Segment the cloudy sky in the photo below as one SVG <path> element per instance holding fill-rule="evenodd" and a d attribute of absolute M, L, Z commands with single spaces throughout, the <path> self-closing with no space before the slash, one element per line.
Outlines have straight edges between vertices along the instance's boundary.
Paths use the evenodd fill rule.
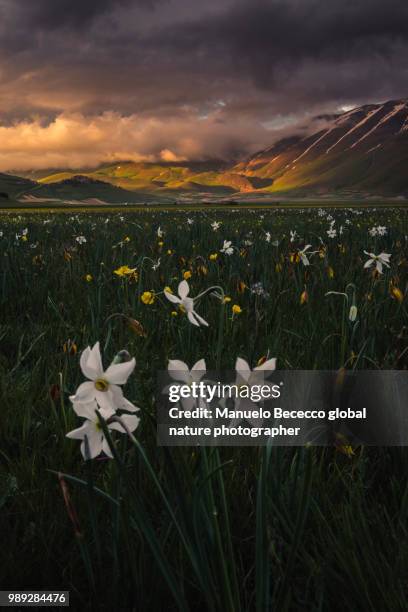
<path fill-rule="evenodd" d="M 270 145 L 280 136 L 306 125 L 319 125 L 311 118 L 357 105 L 408 96 L 408 0 L 173 0 L 0 0 L 0 170 L 94 165 L 102 161 L 123 159 L 171 161 L 184 159 L 237 158 Z"/>

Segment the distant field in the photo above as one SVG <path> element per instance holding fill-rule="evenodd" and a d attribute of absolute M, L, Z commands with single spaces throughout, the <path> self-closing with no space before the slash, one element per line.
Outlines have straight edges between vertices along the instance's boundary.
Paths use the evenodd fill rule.
<path fill-rule="evenodd" d="M 338 594 L 342 592 L 342 610 L 406 610 L 406 536 L 408 455 L 405 448 L 353 448 L 343 439 L 331 448 L 251 449 L 157 448 L 155 372 L 167 368 L 169 358 L 182 360 L 190 366 L 204 357 L 208 367 L 233 368 L 238 355 L 253 367 L 266 358 L 277 357 L 277 369 L 408 369 L 408 209 L 388 202 L 290 202 L 270 204 L 247 201 L 242 205 L 181 206 L 81 208 L 18 207 L 0 211 L 0 389 L 2 423 L 0 431 L 0 506 L 2 511 L 0 561 L 4 586 L 27 589 L 42 584 L 71 591 L 72 607 L 83 610 L 127 610 L 130 601 L 140 610 L 226 610 L 230 612 L 311 610 L 338 611 Z M 89 463 L 82 460 L 78 442 L 64 436 L 82 422 L 73 412 L 69 398 L 83 379 L 78 363 L 82 350 L 100 340 L 106 365 L 123 348 L 136 358 L 136 370 L 125 387 L 125 395 L 141 409 L 135 444 L 116 431 L 114 461 L 102 456 Z M 164 297 L 165 286 L 177 296 L 178 284 L 187 278 L 192 298 L 215 286 L 194 305 L 209 327 L 191 325 L 184 310 Z M 363 266 L 372 257 L 364 252 L 391 256 L 380 272 Z"/>
<path fill-rule="evenodd" d="M 186 211 L 193 210 L 197 212 L 205 210 L 228 210 L 232 208 L 241 209 L 263 209 L 310 208 L 361 208 L 370 210 L 374 207 L 383 208 L 401 209 L 408 208 L 408 204 L 405 200 L 387 199 L 372 199 L 364 201 L 360 199 L 338 199 L 332 198 L 322 199 L 310 198 L 294 199 L 290 200 L 262 197 L 251 198 L 239 196 L 237 200 L 226 202 L 214 199 L 203 204 L 202 200 L 179 202 L 168 203 L 151 201 L 144 203 L 114 204 L 110 203 L 104 204 L 69 204 L 56 202 L 46 202 L 42 203 L 10 201 L 6 204 L 0 201 L 0 214 L 9 211 L 26 213 L 47 212 L 51 213 L 58 212 L 77 212 L 88 213 L 99 212 L 104 213 L 121 211 L 136 212 L 154 210 Z"/>

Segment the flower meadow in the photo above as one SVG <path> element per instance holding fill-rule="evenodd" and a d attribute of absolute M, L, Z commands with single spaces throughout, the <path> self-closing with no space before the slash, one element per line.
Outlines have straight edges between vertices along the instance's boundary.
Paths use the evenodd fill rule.
<path fill-rule="evenodd" d="M 0 217 L 0 432 L 1 584 L 8 588 L 70 589 L 72 605 L 81 610 L 200 610 L 236 612 L 254 610 L 405 610 L 408 513 L 408 454 L 404 448 L 352 447 L 346 439 L 336 438 L 330 448 L 240 448 L 158 447 L 156 443 L 156 374 L 162 370 L 185 372 L 186 380 L 202 370 L 255 368 L 321 370 L 408 369 L 408 210 L 376 207 L 351 208 L 159 210 L 91 212 L 29 213 L 3 212 Z"/>

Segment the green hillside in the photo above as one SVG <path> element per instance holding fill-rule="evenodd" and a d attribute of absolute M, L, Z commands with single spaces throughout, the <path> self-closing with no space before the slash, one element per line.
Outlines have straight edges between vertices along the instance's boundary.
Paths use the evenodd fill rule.
<path fill-rule="evenodd" d="M 0 173 L 0 192 L 2 195 L 0 200 L 5 201 L 8 199 L 13 200 L 23 193 L 33 188 L 36 184 L 32 181 L 26 179 L 22 177 L 3 173 Z"/>

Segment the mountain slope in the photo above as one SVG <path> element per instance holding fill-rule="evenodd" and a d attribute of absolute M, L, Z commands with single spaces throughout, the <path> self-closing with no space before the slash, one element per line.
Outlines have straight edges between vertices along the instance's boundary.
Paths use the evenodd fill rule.
<path fill-rule="evenodd" d="M 102 202 L 116 203 L 135 202 L 146 201 L 146 196 L 141 197 L 137 192 L 128 191 L 104 181 L 97 180 L 87 176 L 81 175 L 68 176 L 70 177 L 52 181 L 49 184 L 39 183 L 24 195 L 43 199 L 68 200 L 76 200 L 80 201 L 96 199 Z"/>
<path fill-rule="evenodd" d="M 408 100 L 401 100 L 375 105 L 368 105 L 354 109 L 331 119 L 325 129 L 305 138 L 295 137 L 283 140 L 234 167 L 234 171 L 248 177 L 257 177 L 271 180 L 270 185 L 262 190 L 272 192 L 353 192 L 395 194 L 408 192 Z"/>
<path fill-rule="evenodd" d="M 0 192 L 2 201 L 16 198 L 19 194 L 24 193 L 34 187 L 36 183 L 30 180 L 26 179 L 22 177 L 9 174 L 0 173 Z"/>
<path fill-rule="evenodd" d="M 199 192 L 232 193 L 238 191 L 248 191 L 253 189 L 251 178 L 242 176 L 224 170 L 225 162 L 196 162 L 172 164 L 166 163 L 122 162 L 114 165 L 103 166 L 95 170 L 81 173 L 92 179 L 107 182 L 130 191 L 163 193 L 169 195 L 179 192 Z M 77 173 L 73 172 L 60 171 L 40 178 L 39 182 L 43 184 L 50 184 L 71 178 Z"/>

